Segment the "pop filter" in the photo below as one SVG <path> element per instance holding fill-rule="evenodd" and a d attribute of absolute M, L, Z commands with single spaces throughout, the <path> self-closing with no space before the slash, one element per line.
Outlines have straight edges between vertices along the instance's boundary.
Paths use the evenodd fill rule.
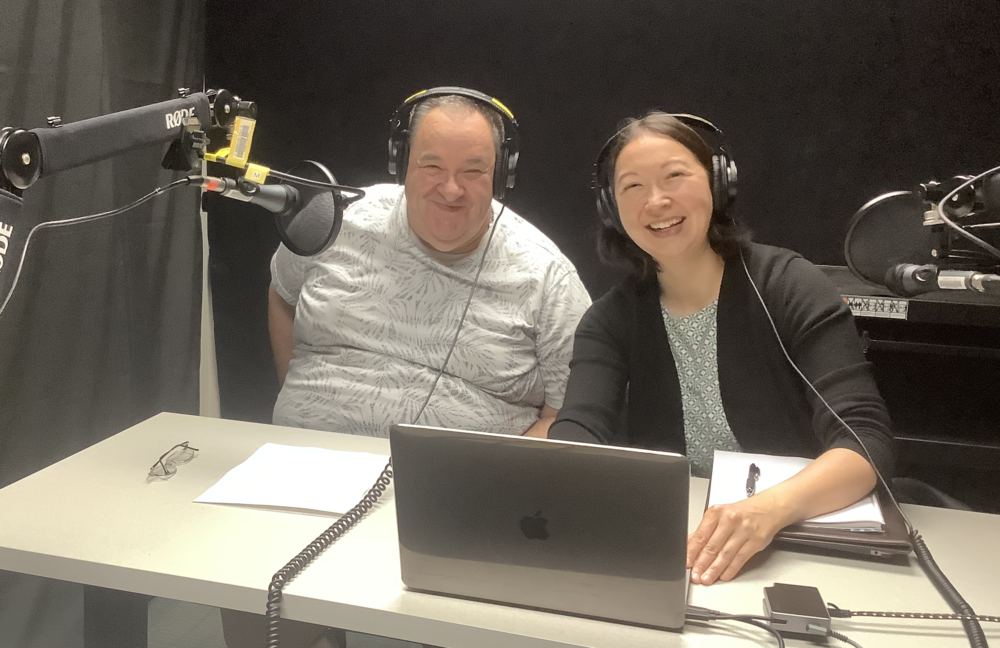
<path fill-rule="evenodd" d="M 923 224 L 927 205 L 917 193 L 909 191 L 896 191 L 874 198 L 859 209 L 850 221 L 845 239 L 844 252 L 847 265 L 854 275 L 873 286 L 885 287 L 886 273 L 897 264 L 911 264 L 922 265 L 934 262 L 930 252 L 932 248 L 931 229 Z"/>
<path fill-rule="evenodd" d="M 275 214 L 275 221 L 281 240 L 290 251 L 300 256 L 311 256 L 322 252 L 336 240 L 342 224 L 344 200 L 338 190 L 307 186 L 297 183 L 293 183 L 299 195 L 301 208 L 283 211 Z M 288 173 L 298 177 L 330 184 L 337 184 L 333 174 L 323 165 L 317 162 L 307 160 L 297 164 Z"/>

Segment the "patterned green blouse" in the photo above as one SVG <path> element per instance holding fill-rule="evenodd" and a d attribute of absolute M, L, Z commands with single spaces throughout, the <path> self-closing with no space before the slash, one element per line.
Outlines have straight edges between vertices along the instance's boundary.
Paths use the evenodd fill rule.
<path fill-rule="evenodd" d="M 718 374 L 717 351 L 717 301 L 713 301 L 710 305 L 698 312 L 688 316 L 673 318 L 665 307 L 660 306 L 680 384 L 687 455 L 691 463 L 692 476 L 710 477 L 715 449 L 739 452 L 740 447 L 728 423 L 721 398 Z"/>

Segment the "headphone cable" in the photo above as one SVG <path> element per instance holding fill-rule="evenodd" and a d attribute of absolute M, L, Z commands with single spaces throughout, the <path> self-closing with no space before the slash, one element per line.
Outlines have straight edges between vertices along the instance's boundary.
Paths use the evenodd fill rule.
<path fill-rule="evenodd" d="M 894 506 L 904 521 L 918 562 L 928 578 L 954 611 L 964 616 L 962 620 L 972 648 L 988 648 L 988 644 L 981 626 L 975 618 L 975 612 L 937 565 L 929 549 L 917 530 L 912 525 L 894 496 L 889 485 L 876 466 L 871 454 L 856 432 L 839 415 L 805 375 L 791 357 L 782 339 L 772 316 L 748 268 L 742 246 L 740 246 L 740 258 L 747 277 L 765 313 L 786 360 L 812 392 L 836 419 L 856 439 Z M 735 219 L 730 211 L 731 220 L 735 223 Z"/>
<path fill-rule="evenodd" d="M 280 648 L 280 611 L 284 588 L 323 552 L 356 525 L 375 505 L 388 487 L 393 478 L 391 458 L 373 485 L 359 502 L 308 545 L 274 575 L 268 589 L 266 607 L 267 629 L 267 648 Z M 445 358 L 436 374 L 429 391 L 412 424 L 416 424 L 424 412 L 454 352 L 481 275 L 493 238 L 506 207 L 506 203 L 501 203 L 501 209 L 493 221 L 459 322 Z"/>

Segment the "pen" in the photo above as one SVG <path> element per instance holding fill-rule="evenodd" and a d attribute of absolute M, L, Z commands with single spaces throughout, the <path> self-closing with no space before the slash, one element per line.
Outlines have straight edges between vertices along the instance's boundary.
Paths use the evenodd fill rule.
<path fill-rule="evenodd" d="M 749 469 L 746 485 L 747 498 L 755 495 L 756 483 L 760 475 L 760 469 L 753 463 L 751 463 Z"/>

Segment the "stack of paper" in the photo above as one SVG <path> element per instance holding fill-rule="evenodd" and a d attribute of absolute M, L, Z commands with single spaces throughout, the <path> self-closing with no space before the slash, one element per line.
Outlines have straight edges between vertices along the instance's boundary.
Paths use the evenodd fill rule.
<path fill-rule="evenodd" d="M 389 456 L 366 453 L 339 451 L 318 448 L 288 446 L 268 443 L 261 447 L 248 459 L 228 472 L 224 477 L 194 501 L 201 502 L 300 509 L 342 514 L 353 508 L 375 482 L 389 460 Z"/>
<path fill-rule="evenodd" d="M 711 480 L 709 506 L 734 503 L 748 498 L 746 490 L 751 463 L 760 470 L 755 485 L 755 492 L 760 492 L 792 477 L 814 460 L 805 458 L 716 451 L 714 455 L 714 464 Z M 884 517 L 875 495 L 871 493 L 854 504 L 833 512 L 805 520 L 800 526 L 865 532 L 882 531 L 884 526 Z"/>

